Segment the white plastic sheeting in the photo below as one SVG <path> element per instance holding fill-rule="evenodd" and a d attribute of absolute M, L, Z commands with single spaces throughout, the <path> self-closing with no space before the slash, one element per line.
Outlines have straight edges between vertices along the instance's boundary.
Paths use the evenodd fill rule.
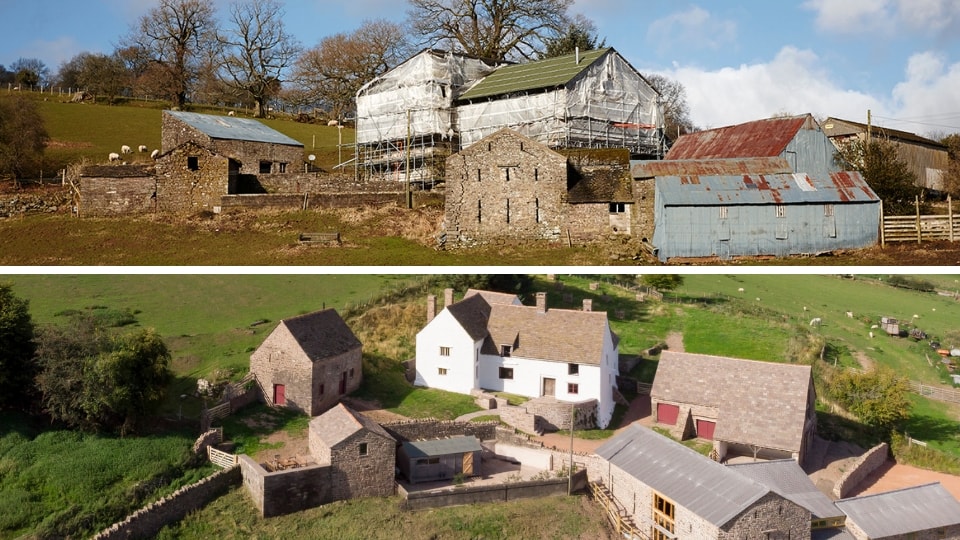
<path fill-rule="evenodd" d="M 549 146 L 626 147 L 636 151 L 648 151 L 656 149 L 663 124 L 662 111 L 657 94 L 635 70 L 619 54 L 608 54 L 563 88 L 541 93 L 515 96 L 462 105 L 457 108 L 458 129 L 461 139 L 461 148 L 465 148 L 504 127 L 508 127 Z"/>
<path fill-rule="evenodd" d="M 357 97 L 357 126 L 356 139 L 358 144 L 368 144 L 400 139 L 437 134 L 446 137 L 454 135 L 453 114 L 453 101 L 464 87 L 471 85 L 493 71 L 496 66 L 480 60 L 442 51 L 425 50 L 384 75 L 364 85 L 359 91 Z"/>

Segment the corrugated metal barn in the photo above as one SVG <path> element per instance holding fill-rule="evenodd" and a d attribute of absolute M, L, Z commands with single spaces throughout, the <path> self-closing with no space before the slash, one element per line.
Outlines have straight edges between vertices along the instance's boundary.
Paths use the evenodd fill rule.
<path fill-rule="evenodd" d="M 653 244 L 659 259 L 713 257 L 726 258 L 744 256 L 811 254 L 835 250 L 863 248 L 877 243 L 881 201 L 857 172 L 843 172 L 822 176 L 801 173 L 775 174 L 699 175 L 694 168 L 681 176 L 657 176 L 655 186 L 654 231 Z"/>
<path fill-rule="evenodd" d="M 474 436 L 461 436 L 444 439 L 421 441 L 404 441 L 398 451 L 397 466 L 402 474 L 412 483 L 426 482 L 453 479 L 458 473 L 466 477 L 481 475 L 481 456 L 482 448 L 478 439 Z"/>
<path fill-rule="evenodd" d="M 666 155 L 665 160 L 688 160 L 779 157 L 786 159 L 793 173 L 805 173 L 825 179 L 829 174 L 841 171 L 841 167 L 835 162 L 836 149 L 811 114 L 792 117 L 773 118 L 693 133 L 680 137 Z"/>

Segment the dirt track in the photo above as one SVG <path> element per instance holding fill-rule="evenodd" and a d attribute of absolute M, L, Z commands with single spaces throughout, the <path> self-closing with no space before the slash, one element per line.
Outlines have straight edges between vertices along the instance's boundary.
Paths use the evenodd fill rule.
<path fill-rule="evenodd" d="M 888 461 L 885 465 L 875 471 L 862 482 L 850 496 L 858 496 L 884 492 L 913 486 L 917 486 L 934 482 L 940 482 L 955 498 L 960 499 L 960 477 L 921 469 L 907 465 L 901 465 Z"/>

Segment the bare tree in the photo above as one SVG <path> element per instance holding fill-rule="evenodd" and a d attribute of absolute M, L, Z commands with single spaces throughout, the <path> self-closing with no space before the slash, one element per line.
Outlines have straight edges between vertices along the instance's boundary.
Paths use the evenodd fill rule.
<path fill-rule="evenodd" d="M 139 62 L 149 64 L 140 77 L 147 76 L 141 83 L 149 83 L 150 90 L 172 100 L 175 106 L 181 107 L 185 105 L 196 71 L 196 61 L 211 44 L 215 28 L 214 12 L 211 3 L 201 0 L 159 0 L 159 5 L 141 18 L 126 40 L 125 47 L 132 47 L 142 58 Z"/>
<path fill-rule="evenodd" d="M 574 0 L 410 0 L 409 21 L 414 32 L 422 38 L 424 44 L 431 46 L 435 45 L 457 49 L 466 54 L 493 60 L 517 59 L 521 58 L 532 59 L 539 57 L 546 49 L 546 42 L 563 34 L 570 23 L 568 12 Z"/>
<path fill-rule="evenodd" d="M 949 163 L 946 171 L 943 172 L 943 190 L 947 193 L 954 197 L 960 197 L 960 133 L 954 133 L 937 138 L 941 143 L 948 147 Z"/>
<path fill-rule="evenodd" d="M 44 62 L 36 58 L 18 58 L 10 67 L 14 74 L 15 82 L 20 85 L 31 88 L 47 82 L 49 71 Z"/>
<path fill-rule="evenodd" d="M 266 117 L 266 101 L 279 93 L 284 71 L 292 65 L 300 53 L 301 47 L 295 38 L 287 32 L 283 23 L 284 12 L 281 5 L 274 0 L 250 0 L 245 3 L 233 4 L 230 9 L 230 27 L 218 34 L 218 41 L 223 50 L 222 77 L 225 83 L 239 93 L 249 95 L 254 103 L 254 116 L 259 118 Z"/>
<path fill-rule="evenodd" d="M 19 181 L 28 173 L 35 173 L 39 169 L 46 143 L 49 139 L 44 123 L 35 101 L 23 96 L 16 95 L 8 99 L 0 100 L 0 176 L 7 175 L 12 176 L 16 186 L 19 187 Z"/>
<path fill-rule="evenodd" d="M 123 93 L 130 85 L 130 75 L 124 62 L 118 54 L 107 55 L 100 53 L 83 52 L 75 56 L 61 65 L 58 75 L 59 83 L 64 86 L 76 88 L 82 88 L 94 94 L 106 95 L 111 99 Z"/>
<path fill-rule="evenodd" d="M 653 88 L 659 93 L 664 112 L 665 130 L 667 137 L 675 140 L 679 136 L 696 130 L 689 116 L 689 108 L 686 98 L 685 87 L 679 82 L 659 74 L 644 74 L 644 77 Z"/>
<path fill-rule="evenodd" d="M 305 102 L 319 102 L 326 106 L 333 117 L 339 119 L 355 106 L 355 95 L 362 85 L 394 67 L 406 58 L 410 51 L 406 34 L 402 26 L 384 20 L 367 21 L 352 34 L 338 34 L 324 38 L 317 46 L 306 51 L 296 62 L 294 75 Z"/>

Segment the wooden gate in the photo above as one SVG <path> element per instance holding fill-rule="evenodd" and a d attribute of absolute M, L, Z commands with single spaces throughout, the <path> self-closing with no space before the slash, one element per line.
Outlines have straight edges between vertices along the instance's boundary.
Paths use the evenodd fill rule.
<path fill-rule="evenodd" d="M 472 452 L 467 452 L 463 454 L 462 469 L 462 473 L 466 476 L 472 476 L 474 473 L 474 456 Z"/>

